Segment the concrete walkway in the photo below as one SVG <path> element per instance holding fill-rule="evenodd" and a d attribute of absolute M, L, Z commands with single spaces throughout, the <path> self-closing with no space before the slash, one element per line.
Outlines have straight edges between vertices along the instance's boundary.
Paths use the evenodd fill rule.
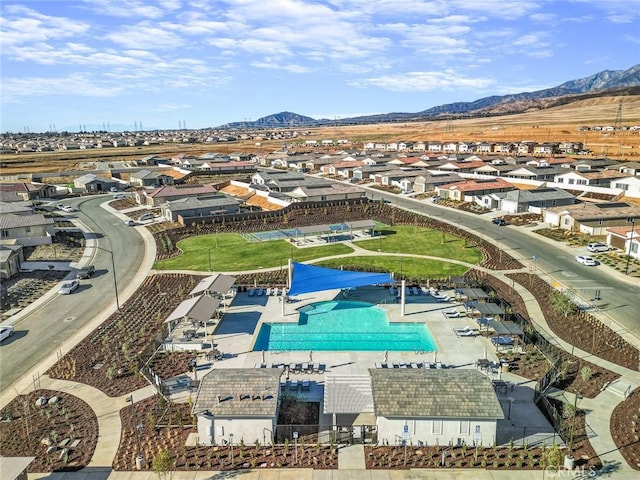
<path fill-rule="evenodd" d="M 175 480 L 223 479 L 240 477 L 249 480 L 339 480 L 346 479 L 360 480 L 433 479 L 444 480 L 464 478 L 483 480 L 511 480 L 516 476 L 521 480 L 554 478 L 552 474 L 536 471 L 456 470 L 412 470 L 408 471 L 366 470 L 363 446 L 348 446 L 339 450 L 339 470 L 323 470 L 295 469 L 225 472 L 173 472 L 170 477 Z M 158 476 L 152 472 L 112 472 L 110 467 L 120 442 L 121 430 L 119 411 L 128 404 L 126 395 L 116 398 L 108 397 L 96 389 L 87 385 L 60 380 L 55 380 L 43 375 L 40 388 L 63 391 L 80 397 L 90 405 L 98 418 L 100 432 L 95 452 L 89 467 L 77 472 L 57 472 L 49 474 L 29 474 L 28 479 L 69 480 L 155 480 Z M 594 399 L 582 399 L 577 405 L 587 410 L 587 423 L 596 435 L 591 438 L 592 445 L 606 465 L 612 465 L 615 471 L 610 478 L 623 479 L 637 479 L 638 473 L 629 468 L 615 447 L 609 433 L 609 420 L 612 410 L 623 398 L 606 390 Z M 531 293 L 518 283 L 513 286 L 523 298 L 530 317 L 543 334 L 553 343 L 577 356 L 620 374 L 634 388 L 640 385 L 640 373 L 610 363 L 573 347 L 552 334 L 539 306 Z M 151 236 L 145 229 L 140 229 L 147 245 L 147 254 L 134 282 L 120 296 L 125 299 L 136 291 L 152 267 L 155 257 L 155 245 Z M 374 256 L 378 255 L 426 258 L 445 261 L 471 267 L 493 275 L 509 284 L 504 272 L 497 272 L 463 262 L 438 257 L 369 251 L 350 243 L 354 251 L 349 256 Z M 86 327 L 64 345 L 61 351 L 66 353 L 97 325 L 105 321 L 114 309 L 110 309 L 88 323 Z M 0 405 L 4 405 L 14 397 L 14 391 L 28 391 L 32 376 L 30 371 L 15 387 L 0 394 Z M 135 403 L 156 393 L 151 385 L 132 393 Z M 37 372 L 50 367 L 58 358 L 53 354 L 47 361 L 37 367 Z M 209 272 L 180 272 L 207 275 Z M 527 259 L 518 258 L 517 251 L 511 254 L 523 262 Z M 254 272 L 263 272 L 271 269 L 259 269 Z M 567 395 L 568 402 L 573 399 Z"/>

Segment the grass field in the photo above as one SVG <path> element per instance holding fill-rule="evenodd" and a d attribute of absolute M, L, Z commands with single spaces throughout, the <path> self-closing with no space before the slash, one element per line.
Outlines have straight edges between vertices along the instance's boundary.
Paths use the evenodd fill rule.
<path fill-rule="evenodd" d="M 191 237 L 177 243 L 183 254 L 179 256 L 156 262 L 155 268 L 159 270 L 182 270 L 234 272 L 285 266 L 289 257 L 296 261 L 307 261 L 322 257 L 352 254 L 354 249 L 344 244 L 337 244 L 299 249 L 287 241 L 281 240 L 265 242 L 249 242 L 239 234 L 230 234 L 203 235 Z M 357 242 L 357 245 L 375 252 L 381 247 L 381 252 L 439 256 L 477 264 L 481 259 L 481 254 L 476 248 L 466 247 L 463 240 L 447 235 L 444 244 L 442 233 L 434 230 L 409 226 L 385 227 L 386 238 Z M 356 265 L 371 269 L 380 268 L 389 271 L 405 271 L 407 276 L 414 278 L 438 277 L 463 273 L 466 268 L 444 262 L 413 258 L 404 260 L 399 257 L 379 256 L 370 257 L 354 257 L 357 261 L 347 257 L 333 261 L 332 265 Z"/>
<path fill-rule="evenodd" d="M 184 252 L 180 256 L 156 262 L 155 268 L 159 270 L 171 270 L 222 271 L 233 272 L 277 267 L 281 265 L 286 266 L 288 258 L 292 258 L 296 261 L 305 261 L 327 256 L 348 254 L 354 252 L 351 248 L 343 244 L 299 249 L 288 242 L 281 240 L 266 242 L 249 242 L 237 234 L 217 234 L 191 237 L 178 242 L 178 247 Z"/>
<path fill-rule="evenodd" d="M 383 238 L 356 242 L 358 246 L 367 250 L 391 253 L 400 253 L 435 256 L 453 259 L 471 263 L 478 263 L 483 259 L 480 251 L 475 248 L 466 246 L 464 240 L 448 235 L 443 235 L 442 231 L 410 226 L 395 226 L 393 227 L 383 227 Z"/>
<path fill-rule="evenodd" d="M 354 267 L 366 268 L 367 270 L 384 272 L 385 271 L 393 272 L 396 280 L 400 280 L 405 279 L 409 281 L 430 278 L 443 278 L 452 275 L 463 275 L 468 269 L 467 267 L 436 260 L 409 257 L 387 256 L 364 257 L 354 256 L 328 260 L 317 263 L 317 265 L 329 268 Z"/>

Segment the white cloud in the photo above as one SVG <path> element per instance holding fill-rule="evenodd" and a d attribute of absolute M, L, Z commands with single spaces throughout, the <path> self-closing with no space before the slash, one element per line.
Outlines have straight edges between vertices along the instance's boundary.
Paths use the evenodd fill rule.
<path fill-rule="evenodd" d="M 85 33 L 90 29 L 90 25 L 84 21 L 74 20 L 68 18 L 45 15 L 28 8 L 16 5 L 8 5 L 4 10 L 3 14 L 0 18 L 1 41 L 4 49 L 9 46 L 78 36 Z"/>
<path fill-rule="evenodd" d="M 621 24 L 631 23 L 634 22 L 634 16 L 632 15 L 610 15 L 605 17 L 606 20 L 612 23 Z"/>
<path fill-rule="evenodd" d="M 399 92 L 424 91 L 430 91 L 438 89 L 452 89 L 456 88 L 479 89 L 485 88 L 496 83 L 493 79 L 480 77 L 474 78 L 467 78 L 451 70 L 431 72 L 411 72 L 400 74 L 369 78 L 361 80 L 355 80 L 348 83 L 353 86 L 376 86 L 387 90 Z"/>
<path fill-rule="evenodd" d="M 157 19 L 163 17 L 166 13 L 170 13 L 181 8 L 182 2 L 175 0 L 157 0 L 153 2 L 147 2 L 139 0 L 84 0 L 85 5 L 97 13 L 103 15 L 128 18 L 142 18 Z"/>
<path fill-rule="evenodd" d="M 173 49 L 181 47 L 185 43 L 184 39 L 160 25 L 155 25 L 145 22 L 134 25 L 126 25 L 115 31 L 106 35 L 105 38 L 110 40 L 127 48 L 140 49 Z"/>
<path fill-rule="evenodd" d="M 160 104 L 155 106 L 152 110 L 158 112 L 164 112 L 180 110 L 184 110 L 192 108 L 192 105 L 188 104 L 173 104 L 163 103 L 165 104 Z"/>
<path fill-rule="evenodd" d="M 52 95 L 57 96 L 64 95 L 94 97 L 109 97 L 117 95 L 123 92 L 123 87 L 119 86 L 109 85 L 98 82 L 93 78 L 86 74 L 80 73 L 75 73 L 65 77 L 40 77 L 18 78 L 12 77 L 3 79 L 2 87 L 5 98 L 16 97 L 50 96 Z"/>

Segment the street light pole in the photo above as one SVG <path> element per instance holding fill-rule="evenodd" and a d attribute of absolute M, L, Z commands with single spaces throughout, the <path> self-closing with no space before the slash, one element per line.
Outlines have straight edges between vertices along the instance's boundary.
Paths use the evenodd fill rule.
<path fill-rule="evenodd" d="M 111 257 L 112 269 L 114 285 L 115 294 L 116 300 L 117 310 L 120 310 L 120 305 L 119 301 L 117 281 L 116 272 L 115 266 L 114 255 L 112 251 L 102 247 L 96 246 L 93 247 L 95 248 L 109 253 Z"/>

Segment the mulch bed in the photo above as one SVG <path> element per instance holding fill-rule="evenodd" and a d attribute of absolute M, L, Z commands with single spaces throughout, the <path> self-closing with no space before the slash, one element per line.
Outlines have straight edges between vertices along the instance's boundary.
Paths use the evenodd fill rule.
<path fill-rule="evenodd" d="M 436 446 L 405 447 L 399 446 L 365 446 L 366 469 L 384 469 L 441 468 L 445 469 L 458 468 L 474 468 L 523 470 L 542 469 L 548 464 L 548 448 L 544 449 L 540 447 L 533 448 L 521 447 L 479 447 L 477 451 L 474 447 L 464 446 L 451 447 L 434 445 Z M 601 463 L 598 457 L 591 456 L 589 451 L 576 448 L 572 449 L 576 460 L 576 466 L 587 469 L 591 466 L 600 469 Z"/>
<path fill-rule="evenodd" d="M 160 451 L 168 450 L 175 461 L 173 470 L 182 471 L 224 471 L 248 469 L 293 468 L 337 469 L 337 451 L 334 447 L 298 443 L 297 463 L 294 446 L 287 443 L 279 445 L 262 445 L 258 443 L 246 445 L 241 442 L 234 445 L 233 462 L 231 456 L 231 448 L 227 446 L 206 446 L 200 445 L 186 446 L 187 437 L 196 430 L 192 423 L 194 419 L 190 415 L 190 404 L 168 404 L 160 397 L 151 397 L 121 410 L 122 433 L 118 450 L 112 466 L 116 471 L 128 471 L 135 470 L 135 459 L 137 452 L 136 425 L 142 425 L 139 434 L 140 449 L 146 461 L 145 470 L 152 470 L 153 459 Z"/>
<path fill-rule="evenodd" d="M 46 373 L 52 377 L 84 383 L 95 387 L 110 396 L 120 396 L 147 385 L 147 383 L 139 373 L 140 367 L 151 357 L 155 350 L 155 341 L 160 331 L 163 336 L 167 333 L 164 320 L 186 297 L 189 291 L 196 285 L 200 278 L 191 275 L 171 274 L 161 274 L 147 277 L 134 296 L 129 299 L 124 305 L 50 368 Z M 187 363 L 184 354 L 168 353 L 156 356 L 154 368 L 162 371 L 168 378 L 187 371 Z"/>
<path fill-rule="evenodd" d="M 637 370 L 639 363 L 639 353 L 637 349 L 626 341 L 610 328 L 591 315 L 584 312 L 570 313 L 566 316 L 553 308 L 549 297 L 554 291 L 550 285 L 538 276 L 526 273 L 514 273 L 506 275 L 524 286 L 534 295 L 551 330 L 561 339 L 583 350 L 603 359 L 632 370 Z"/>
<path fill-rule="evenodd" d="M 636 470 L 640 470 L 640 388 L 633 391 L 627 399 L 617 405 L 611 416 L 610 423 L 610 431 L 616 446 L 630 467 Z"/>
<path fill-rule="evenodd" d="M 98 422 L 91 408 L 81 399 L 67 393 L 45 390 L 39 390 L 14 398 L 0 413 L 0 456 L 33 456 L 37 458 L 29 465 L 28 472 L 75 471 L 88 465 L 96 447 L 98 435 Z M 38 406 L 34 403 L 40 396 L 49 399 L 57 397 L 58 403 Z M 47 453 L 48 446 L 42 443 L 43 438 L 51 444 L 51 452 Z"/>

